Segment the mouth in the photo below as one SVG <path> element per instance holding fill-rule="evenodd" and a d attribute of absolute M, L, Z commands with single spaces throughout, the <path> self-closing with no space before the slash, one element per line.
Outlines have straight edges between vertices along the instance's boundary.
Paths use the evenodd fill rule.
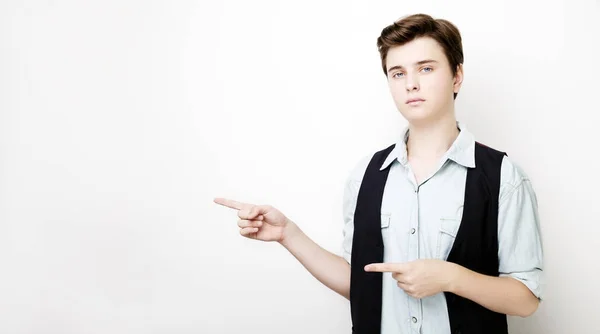
<path fill-rule="evenodd" d="M 426 100 L 419 98 L 413 98 L 406 101 L 406 104 L 413 106 L 419 105 L 423 103 Z"/>

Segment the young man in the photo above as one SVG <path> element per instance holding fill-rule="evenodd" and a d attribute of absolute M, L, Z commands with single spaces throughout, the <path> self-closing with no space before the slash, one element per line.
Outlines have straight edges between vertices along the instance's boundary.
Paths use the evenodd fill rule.
<path fill-rule="evenodd" d="M 528 316 L 534 313 L 540 300 L 543 253 L 535 193 L 527 176 L 503 153 L 478 143 L 464 125 L 455 120 L 454 101 L 463 81 L 463 57 L 461 37 L 457 28 L 447 21 L 420 14 L 406 17 L 383 29 L 377 43 L 392 96 L 398 109 L 409 123 L 396 144 L 366 157 L 358 163 L 346 184 L 344 203 L 344 239 L 342 256 L 332 254 L 313 242 L 297 225 L 276 209 L 267 205 L 252 205 L 221 198 L 214 199 L 216 203 L 238 210 L 240 234 L 258 240 L 279 242 L 321 282 L 350 301 L 354 333 L 507 333 L 506 315 Z"/>

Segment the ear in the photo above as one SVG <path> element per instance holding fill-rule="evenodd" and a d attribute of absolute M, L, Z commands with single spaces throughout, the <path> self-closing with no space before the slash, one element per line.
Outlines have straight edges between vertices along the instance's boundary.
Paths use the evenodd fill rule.
<path fill-rule="evenodd" d="M 454 93 L 458 93 L 462 85 L 462 84 L 464 77 L 463 64 L 459 64 L 457 67 L 455 76 L 454 77 L 454 82 L 453 87 Z"/>

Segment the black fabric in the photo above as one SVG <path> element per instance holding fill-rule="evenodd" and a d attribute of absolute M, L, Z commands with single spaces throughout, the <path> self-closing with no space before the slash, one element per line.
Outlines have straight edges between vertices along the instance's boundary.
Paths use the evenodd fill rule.
<path fill-rule="evenodd" d="M 352 324 L 352 332 L 358 334 L 377 334 L 381 332 L 382 282 L 383 273 L 365 272 L 364 265 L 383 262 L 384 247 L 381 232 L 381 207 L 383 195 L 390 167 L 380 171 L 380 167 L 394 147 L 393 145 L 374 154 L 365 172 L 358 195 L 354 219 L 354 230 L 351 260 L 351 278 L 350 297 Z M 502 161 L 505 154 L 476 142 L 475 149 L 475 168 L 468 168 L 464 200 L 463 217 L 455 240 L 447 260 L 482 274 L 498 277 L 498 201 L 500 186 L 500 176 Z M 493 312 L 474 302 L 451 293 L 445 292 L 448 309 L 450 326 L 453 334 L 508 334 L 506 315 Z"/>
<path fill-rule="evenodd" d="M 353 333 L 380 333 L 382 302 L 382 273 L 376 272 L 365 272 L 363 267 L 370 263 L 383 262 L 383 241 L 380 229 L 381 223 L 381 205 L 385 186 L 389 172 L 389 167 L 382 171 L 379 170 L 386 158 L 393 149 L 395 144 L 386 149 L 375 153 L 366 170 L 359 192 L 354 217 L 354 230 L 351 257 L 351 283 L 350 292 L 351 314 L 353 325 Z"/>

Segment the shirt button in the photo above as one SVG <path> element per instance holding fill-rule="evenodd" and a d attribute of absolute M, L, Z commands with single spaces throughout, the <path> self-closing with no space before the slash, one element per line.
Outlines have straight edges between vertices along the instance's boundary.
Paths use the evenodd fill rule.
<path fill-rule="evenodd" d="M 411 234 L 415 234 L 416 230 L 415 228 L 411 228 L 410 232 Z"/>
<path fill-rule="evenodd" d="M 413 323 L 417 323 L 417 318 L 416 317 L 412 317 L 412 321 Z"/>

